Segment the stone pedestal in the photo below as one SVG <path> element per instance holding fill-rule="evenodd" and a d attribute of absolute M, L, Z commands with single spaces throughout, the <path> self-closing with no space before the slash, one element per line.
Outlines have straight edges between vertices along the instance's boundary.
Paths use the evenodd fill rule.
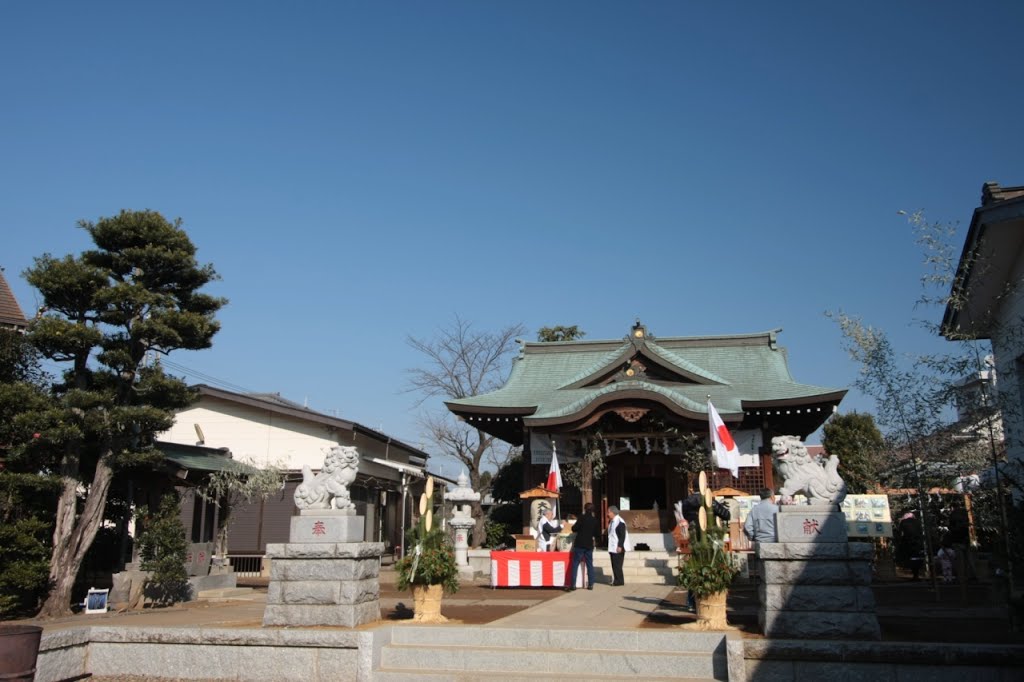
<path fill-rule="evenodd" d="M 871 587 L 873 548 L 870 543 L 849 543 L 846 532 L 847 526 L 844 514 L 827 506 L 817 507 L 796 505 L 782 507 L 776 518 L 779 539 L 778 543 L 758 543 L 756 553 L 761 565 L 762 582 L 759 588 L 759 624 L 766 637 L 778 638 L 847 639 L 880 639 L 880 631 L 875 611 L 875 602 Z"/>
<path fill-rule="evenodd" d="M 472 580 L 475 575 L 475 571 L 470 564 L 468 558 L 468 551 L 469 549 L 468 538 L 469 531 L 475 526 L 475 521 L 471 518 L 466 518 L 459 516 L 453 516 L 449 523 L 454 529 L 455 540 L 454 547 L 456 562 L 458 569 L 460 580 Z"/>
<path fill-rule="evenodd" d="M 385 552 L 383 543 L 361 542 L 364 518 L 345 511 L 319 509 L 302 511 L 292 519 L 290 542 L 286 544 L 268 544 L 266 555 L 272 562 L 263 626 L 312 626 L 323 625 L 352 627 L 380 620 L 379 589 L 380 556 Z"/>

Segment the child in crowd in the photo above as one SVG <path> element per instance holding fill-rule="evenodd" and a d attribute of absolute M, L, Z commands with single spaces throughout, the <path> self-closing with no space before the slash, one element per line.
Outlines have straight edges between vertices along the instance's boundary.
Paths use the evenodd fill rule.
<path fill-rule="evenodd" d="M 954 568 L 956 553 L 952 546 L 952 544 L 948 539 L 943 541 L 942 547 L 937 551 L 936 560 L 944 583 L 952 583 L 954 580 Z"/>

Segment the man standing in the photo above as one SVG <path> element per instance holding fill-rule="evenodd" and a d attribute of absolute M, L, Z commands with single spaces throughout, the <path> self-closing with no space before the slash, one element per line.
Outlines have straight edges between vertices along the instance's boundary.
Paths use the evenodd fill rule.
<path fill-rule="evenodd" d="M 759 543 L 766 542 L 772 543 L 777 542 L 776 527 L 776 515 L 779 511 L 777 503 L 776 505 L 773 491 L 767 488 L 761 490 L 759 494 L 761 501 L 750 510 L 744 525 L 744 532 L 748 538 Z"/>
<path fill-rule="evenodd" d="M 561 530 L 561 526 L 553 520 L 554 514 L 554 509 L 548 508 L 543 514 L 537 528 L 537 552 L 552 551 L 555 541 L 554 536 Z"/>
<path fill-rule="evenodd" d="M 607 517 L 609 521 L 608 530 L 608 548 L 613 574 L 612 586 L 620 586 L 624 585 L 623 567 L 626 548 L 628 544 L 628 534 L 624 520 L 619 515 L 619 509 L 614 506 L 608 506 Z"/>
<path fill-rule="evenodd" d="M 586 503 L 583 510 L 583 514 L 572 527 L 575 537 L 572 548 L 571 565 L 569 585 L 565 590 L 570 591 L 575 590 L 577 572 L 580 566 L 581 559 L 586 563 L 586 581 L 587 589 L 592 590 L 595 582 L 593 558 L 593 551 L 595 543 L 595 539 L 599 532 L 599 525 L 593 513 L 594 508 L 592 503 Z"/>

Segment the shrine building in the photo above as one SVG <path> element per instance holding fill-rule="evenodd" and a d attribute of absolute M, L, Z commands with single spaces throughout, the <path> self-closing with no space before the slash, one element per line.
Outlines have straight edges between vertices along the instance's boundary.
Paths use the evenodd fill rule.
<path fill-rule="evenodd" d="M 562 490 L 563 512 L 578 512 L 584 502 L 592 501 L 601 513 L 611 504 L 630 510 L 658 510 L 670 531 L 672 503 L 684 498 L 701 470 L 707 471 L 714 488 L 754 494 L 763 487 L 774 487 L 769 441 L 775 435 L 796 435 L 803 439 L 820 427 L 839 405 L 847 390 L 800 383 L 790 375 L 786 350 L 777 343 L 778 330 L 740 335 L 656 338 L 638 321 L 623 339 L 594 341 L 523 342 L 505 386 L 490 393 L 447 402 L 447 407 L 468 424 L 524 450 L 524 490 L 544 483 L 554 449 L 567 487 Z M 742 454 L 738 477 L 709 463 L 708 399 L 726 423 Z"/>

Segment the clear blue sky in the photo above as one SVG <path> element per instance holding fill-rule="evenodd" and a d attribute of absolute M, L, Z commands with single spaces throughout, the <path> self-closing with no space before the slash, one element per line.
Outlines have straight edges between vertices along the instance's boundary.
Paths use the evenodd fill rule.
<path fill-rule="evenodd" d="M 1024 184 L 1024 136 L 1020 135 L 1023 3 L 907 2 L 896 3 L 472 2 L 2 3 L 0 11 L 0 223 L 4 236 L 0 264 L 29 315 L 39 300 L 19 275 L 39 253 L 76 253 L 88 244 L 74 222 L 146 207 L 183 220 L 204 262 L 212 262 L 223 276 L 214 291 L 231 299 L 212 350 L 171 356 L 173 361 L 248 390 L 271 391 L 420 443 L 411 394 L 403 393 L 406 369 L 420 363 L 405 337 L 430 336 L 457 314 L 486 330 L 521 321 L 531 330 L 554 324 L 579 324 L 591 338 L 620 338 L 638 315 L 656 336 L 743 333 L 781 327 L 797 381 L 847 387 L 856 375 L 824 310 L 841 308 L 887 330 L 903 352 L 935 343 L 912 325 L 922 257 L 899 210 L 925 209 L 932 219 L 968 223 L 984 180 Z M 871 409 L 865 398 L 851 393 L 843 409 Z"/>

